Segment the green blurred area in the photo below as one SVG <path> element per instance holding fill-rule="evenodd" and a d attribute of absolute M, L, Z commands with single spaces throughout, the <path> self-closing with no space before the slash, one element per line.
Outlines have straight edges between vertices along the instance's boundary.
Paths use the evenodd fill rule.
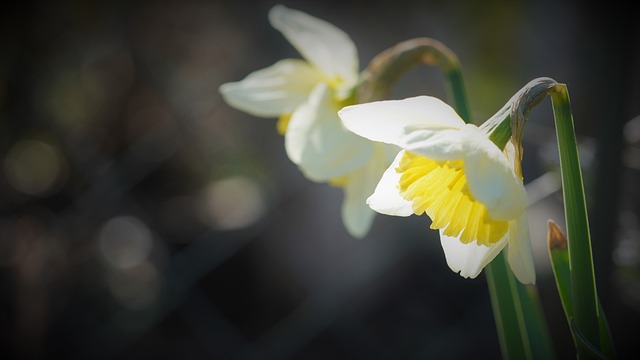
<path fill-rule="evenodd" d="M 348 236 L 340 220 L 340 190 L 307 181 L 286 156 L 274 119 L 255 118 L 226 106 L 217 89 L 222 83 L 238 80 L 281 59 L 300 56 L 268 22 L 266 13 L 277 1 L 36 1 L 1 5 L 0 22 L 0 349 L 4 358 L 65 359 L 339 359 L 496 358 L 500 353 L 484 277 L 468 281 L 449 271 L 437 238 L 425 217 L 406 219 L 378 216 L 369 236 L 359 241 Z M 640 320 L 640 74 L 640 31 L 632 11 L 576 1 L 398 1 L 282 1 L 286 5 L 334 23 L 354 38 L 363 69 L 376 54 L 403 40 L 425 36 L 435 38 L 454 50 L 461 61 L 474 118 L 487 119 L 528 81 L 545 75 L 568 85 L 581 154 L 590 216 L 598 289 L 622 358 L 635 353 L 635 332 L 625 331 Z M 562 203 L 557 181 L 557 156 L 550 104 L 546 99 L 532 114 L 525 130 L 524 176 L 533 200 L 530 217 L 541 297 L 560 358 L 574 357 L 574 350 L 544 250 L 548 217 L 562 223 Z M 397 86 L 394 98 L 423 94 L 445 97 L 443 77 L 437 68 L 413 69 Z"/>

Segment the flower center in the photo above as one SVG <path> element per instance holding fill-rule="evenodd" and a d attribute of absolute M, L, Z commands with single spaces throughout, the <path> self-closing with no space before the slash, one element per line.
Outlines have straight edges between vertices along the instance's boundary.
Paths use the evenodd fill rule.
<path fill-rule="evenodd" d="M 330 88 L 334 90 L 338 90 L 339 89 L 344 85 L 345 81 L 341 76 L 337 75 L 336 75 L 332 77 L 326 77 L 325 81 Z"/>
<path fill-rule="evenodd" d="M 329 185 L 336 187 L 343 187 L 349 182 L 349 178 L 348 175 L 342 175 L 344 176 L 336 177 L 332 178 L 328 180 Z"/>
<path fill-rule="evenodd" d="M 468 188 L 462 160 L 452 161 L 435 161 L 406 151 L 396 171 L 401 174 L 399 185 L 400 193 L 406 200 L 411 201 L 416 215 L 427 214 L 432 220 L 431 229 L 441 229 L 445 235 L 459 238 L 465 244 L 475 241 L 479 244 L 488 246 L 500 240 L 506 233 L 508 229 L 508 221 L 496 221 L 491 219 L 485 205 L 475 200 Z"/>
<path fill-rule="evenodd" d="M 276 124 L 276 126 L 277 130 L 280 135 L 285 135 L 289 123 L 292 115 L 291 113 L 281 114 Z"/>

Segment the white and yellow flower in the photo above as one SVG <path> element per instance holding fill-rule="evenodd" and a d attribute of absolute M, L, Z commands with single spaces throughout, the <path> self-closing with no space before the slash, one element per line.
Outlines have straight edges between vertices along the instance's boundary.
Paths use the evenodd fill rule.
<path fill-rule="evenodd" d="M 287 59 L 279 61 L 267 68 L 251 73 L 244 80 L 221 85 L 220 90 L 226 102 L 236 108 L 258 117 L 278 117 L 277 130 L 284 135 L 287 155 L 311 181 L 326 182 L 344 188 L 345 194 L 342 209 L 343 223 L 352 236 L 362 237 L 369 231 L 375 213 L 366 205 L 365 200 L 373 191 L 378 179 L 391 161 L 389 146 L 374 144 L 346 130 L 337 114 L 340 108 L 353 103 L 353 92 L 358 82 L 359 67 L 357 50 L 349 36 L 341 30 L 326 22 L 299 11 L 278 4 L 269 11 L 269 21 L 300 53 L 304 59 Z"/>
<path fill-rule="evenodd" d="M 483 131 L 474 125 L 465 123 L 452 108 L 440 100 L 432 97 L 421 96 L 402 100 L 382 101 L 344 107 L 339 113 L 344 125 L 354 133 L 373 141 L 397 145 L 402 149 L 380 180 L 374 192 L 367 200 L 370 207 L 380 213 L 398 216 L 420 215 L 426 213 L 432 220 L 431 228 L 439 230 L 441 241 L 449 267 L 464 277 L 475 278 L 508 244 L 508 261 L 513 272 L 522 283 L 535 283 L 535 273 L 526 215 L 527 197 L 521 177 L 513 170 L 519 166 L 519 160 L 515 159 L 513 143 L 508 143 L 504 151 L 500 150 Z"/>

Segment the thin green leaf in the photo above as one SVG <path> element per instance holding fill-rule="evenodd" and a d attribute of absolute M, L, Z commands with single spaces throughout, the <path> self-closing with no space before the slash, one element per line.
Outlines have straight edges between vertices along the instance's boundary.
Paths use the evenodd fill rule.
<path fill-rule="evenodd" d="M 606 360 L 609 358 L 606 356 L 583 335 L 573 320 L 570 323 L 571 330 L 577 343 L 579 349 L 581 349 L 583 355 L 585 354 L 594 359 L 601 360 Z"/>
<path fill-rule="evenodd" d="M 612 334 L 601 303 L 598 299 L 598 304 L 599 310 L 598 315 L 598 319 L 600 334 L 600 348 L 602 353 L 606 355 L 610 359 L 615 359 L 617 358 L 614 347 Z"/>
<path fill-rule="evenodd" d="M 560 164 L 567 231 L 568 255 L 570 267 L 570 288 L 572 308 L 570 308 L 570 323 L 577 346 L 579 357 L 584 358 L 598 357 L 601 353 L 611 357 L 615 357 L 612 337 L 601 305 L 597 295 L 593 264 L 591 243 L 584 189 L 576 139 L 568 92 L 565 84 L 557 84 L 550 91 L 555 122 L 560 160 Z M 591 346 L 599 350 L 597 354 L 592 351 Z"/>

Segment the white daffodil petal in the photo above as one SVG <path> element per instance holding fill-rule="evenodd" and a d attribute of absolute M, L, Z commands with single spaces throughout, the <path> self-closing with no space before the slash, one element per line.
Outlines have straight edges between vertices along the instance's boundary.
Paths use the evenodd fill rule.
<path fill-rule="evenodd" d="M 478 129 L 470 125 L 460 132 L 464 134 L 464 167 L 470 191 L 475 198 L 486 206 L 491 217 L 495 220 L 513 220 L 526 209 L 527 203 L 526 191 L 522 182 L 514 172 L 512 166 L 502 152 Z"/>
<path fill-rule="evenodd" d="M 315 87 L 307 102 L 301 106 L 292 114 L 285 137 L 285 147 L 288 155 L 293 162 L 297 164 L 308 178 L 314 181 L 323 181 L 342 176 L 359 168 L 371 157 L 374 144 L 346 130 L 337 115 L 338 105 L 334 99 L 333 93 L 326 85 L 321 83 Z"/>
<path fill-rule="evenodd" d="M 513 272 L 518 280 L 524 284 L 535 284 L 536 276 L 534 262 L 531 245 L 528 221 L 526 214 L 522 214 L 517 220 L 511 221 L 509 232 L 508 255 L 508 261 Z"/>
<path fill-rule="evenodd" d="M 322 74 L 303 60 L 286 59 L 280 61 L 269 67 L 253 72 L 241 81 L 222 84 L 219 89 L 225 101 L 235 108 L 259 117 L 277 117 L 283 114 L 292 113 L 297 106 L 306 101 L 313 87 L 322 80 Z"/>
<path fill-rule="evenodd" d="M 401 175 L 396 170 L 405 152 L 405 150 L 399 152 L 391 164 L 384 173 L 377 185 L 374 192 L 367 200 L 367 204 L 374 210 L 379 213 L 388 215 L 408 217 L 414 213 L 412 202 L 405 200 L 400 194 L 398 186 Z"/>
<path fill-rule="evenodd" d="M 325 21 L 296 10 L 290 9 L 282 5 L 276 5 L 269 11 L 269 19 L 273 27 L 280 31 L 287 39 L 301 54 L 305 59 L 323 71 L 326 75 L 334 80 L 340 79 L 348 86 L 354 85 L 357 80 L 359 68 L 357 50 L 353 42 L 346 33 Z"/>
<path fill-rule="evenodd" d="M 444 235 L 440 229 L 441 244 L 443 248 L 448 266 L 455 272 L 466 278 L 476 278 L 483 268 L 497 256 L 507 243 L 508 236 L 503 237 L 501 240 L 489 247 L 480 245 L 475 242 L 464 244 L 457 238 Z"/>
<path fill-rule="evenodd" d="M 357 238 L 362 238 L 368 233 L 376 213 L 366 204 L 366 199 L 371 193 L 373 187 L 367 186 L 371 179 L 367 179 L 365 175 L 360 172 L 356 173 L 348 177 L 348 182 L 344 188 L 345 198 L 343 201 L 341 210 L 343 222 L 348 232 L 353 236 Z"/>
<path fill-rule="evenodd" d="M 378 144 L 373 156 L 365 166 L 351 174 L 347 178 L 346 185 L 344 186 L 345 196 L 342 206 L 342 217 L 346 228 L 351 235 L 357 238 L 361 238 L 365 236 L 369 230 L 374 219 L 375 213 L 366 203 L 367 198 L 373 193 L 379 179 L 387 167 L 389 162 L 384 151 Z"/>
<path fill-rule="evenodd" d="M 415 154 L 429 158 L 436 161 L 457 160 L 463 158 L 464 144 L 464 137 L 461 136 L 461 132 L 457 129 L 439 129 L 435 130 L 427 129 L 420 129 L 411 132 L 403 138 L 401 147 Z"/>
<path fill-rule="evenodd" d="M 421 96 L 400 100 L 388 100 L 348 106 L 338 112 L 346 128 L 355 133 L 371 140 L 403 146 L 405 137 L 411 132 L 420 129 L 440 130 L 447 129 L 457 129 L 464 126 L 464 122 L 449 105 L 434 97 Z"/>

